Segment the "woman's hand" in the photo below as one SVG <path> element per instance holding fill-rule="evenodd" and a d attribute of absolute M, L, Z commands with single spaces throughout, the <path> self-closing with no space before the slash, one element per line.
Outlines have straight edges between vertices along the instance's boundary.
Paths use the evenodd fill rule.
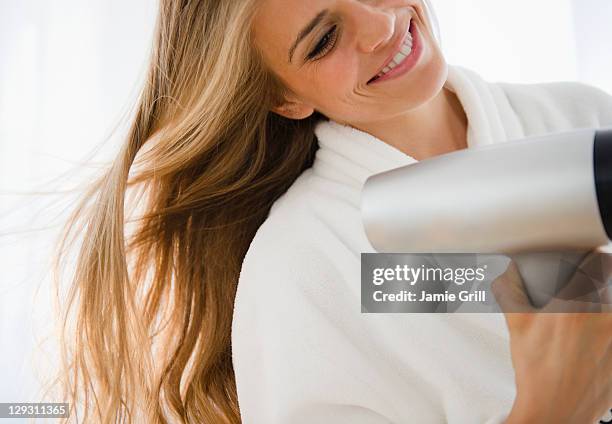
<path fill-rule="evenodd" d="M 589 297 L 584 290 L 589 265 L 597 255 L 606 263 L 589 272 L 599 272 L 597 279 L 601 278 L 603 269 L 603 281 L 607 282 L 611 275 L 612 256 L 593 252 L 583 262 L 568 284 L 557 297 L 539 310 L 532 306 L 525 291 L 520 273 L 515 263 L 511 261 L 506 272 L 493 282 L 492 290 L 504 314 L 510 335 L 511 355 L 514 368 L 517 393 L 513 407 L 506 423 L 568 423 L 584 424 L 597 423 L 612 407 L 612 311 L 609 304 L 594 304 L 581 300 L 563 300 Z M 567 311 L 568 306 L 573 313 L 558 313 L 558 311 Z M 592 314 L 596 309 L 603 312 Z"/>

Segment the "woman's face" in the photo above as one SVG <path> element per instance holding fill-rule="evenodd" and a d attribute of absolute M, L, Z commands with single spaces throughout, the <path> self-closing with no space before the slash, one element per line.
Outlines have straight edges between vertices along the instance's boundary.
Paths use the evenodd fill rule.
<path fill-rule="evenodd" d="M 317 111 L 338 122 L 363 125 L 392 118 L 425 104 L 439 93 L 445 83 L 448 71 L 446 63 L 434 37 L 431 23 L 427 20 L 423 0 L 307 0 L 260 0 L 253 26 L 256 47 L 261 51 L 267 64 L 294 94 L 285 104 L 276 108 L 275 112 L 293 119 L 302 119 Z M 394 58 L 401 63 L 402 57 L 397 56 L 409 27 L 421 44 L 419 60 L 404 73 L 391 74 L 377 81 L 370 81 Z M 413 42 L 412 57 L 417 57 L 418 47 Z"/>

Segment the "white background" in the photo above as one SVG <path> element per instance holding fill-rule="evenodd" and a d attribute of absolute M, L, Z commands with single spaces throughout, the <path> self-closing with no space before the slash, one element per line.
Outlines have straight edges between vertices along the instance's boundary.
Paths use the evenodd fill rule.
<path fill-rule="evenodd" d="M 53 362 L 54 358 L 42 338 L 50 328 L 48 297 L 49 282 L 46 268 L 52 243 L 68 196 L 48 195 L 24 196 L 23 191 L 54 191 L 82 184 L 93 170 L 76 166 L 96 146 L 102 147 L 96 162 L 112 157 L 121 136 L 105 140 L 134 99 L 144 72 L 156 10 L 156 2 L 152 0 L 0 0 L 0 402 L 19 401 L 43 401 L 37 396 L 36 370 Z M 576 80 L 598 86 L 612 93 L 612 0 L 433 0 L 440 23 L 443 49 L 449 62 L 471 68 L 490 81 L 533 82 Z M 59 180 L 60 172 L 72 172 Z M 34 303 L 35 289 L 41 289 Z"/>

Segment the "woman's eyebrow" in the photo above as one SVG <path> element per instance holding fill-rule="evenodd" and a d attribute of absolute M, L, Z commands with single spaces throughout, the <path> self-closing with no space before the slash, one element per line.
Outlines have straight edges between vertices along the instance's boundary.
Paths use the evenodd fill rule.
<path fill-rule="evenodd" d="M 288 58 L 291 63 L 294 51 L 300 42 L 311 32 L 328 13 L 328 9 L 324 9 L 317 14 L 299 33 L 289 51 Z"/>

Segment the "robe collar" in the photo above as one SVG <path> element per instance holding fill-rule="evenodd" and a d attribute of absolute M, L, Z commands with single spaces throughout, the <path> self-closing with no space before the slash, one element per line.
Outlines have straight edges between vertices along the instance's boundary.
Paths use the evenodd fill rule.
<path fill-rule="evenodd" d="M 319 122 L 314 130 L 319 143 L 313 167 L 315 174 L 336 178 L 347 177 L 362 185 L 369 176 L 402 166 L 412 164 L 418 161 L 395 147 L 364 131 L 331 120 Z M 490 84 L 472 71 L 458 66 L 449 65 L 447 81 L 444 86 L 454 92 L 464 109 L 468 120 L 467 139 L 468 148 L 490 144 L 508 139 Z"/>

